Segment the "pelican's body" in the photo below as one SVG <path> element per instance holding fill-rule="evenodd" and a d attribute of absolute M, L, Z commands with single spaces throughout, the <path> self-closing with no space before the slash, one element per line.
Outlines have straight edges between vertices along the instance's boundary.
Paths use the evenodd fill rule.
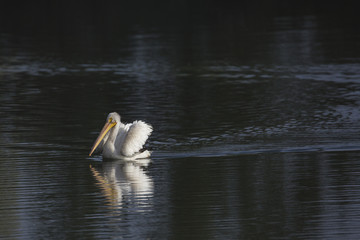
<path fill-rule="evenodd" d="M 108 114 L 106 122 L 103 128 L 95 142 L 90 152 L 89 156 L 99 147 L 103 154 L 103 158 L 120 159 L 131 159 L 146 158 L 150 157 L 150 152 L 146 150 L 146 151 L 141 152 L 143 146 L 150 135 L 152 131 L 152 127 L 146 123 L 142 121 L 134 121 L 133 123 L 127 124 L 121 123 L 119 114 L 115 112 Z"/>

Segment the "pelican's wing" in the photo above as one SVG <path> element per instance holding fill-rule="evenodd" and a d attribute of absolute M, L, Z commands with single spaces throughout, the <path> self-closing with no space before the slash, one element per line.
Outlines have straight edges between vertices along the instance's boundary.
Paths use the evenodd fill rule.
<path fill-rule="evenodd" d="M 152 131 L 152 127 L 144 122 L 142 121 L 134 121 L 130 126 L 121 149 L 121 153 L 125 156 L 132 156 L 140 151 L 148 138 L 150 135 Z"/>

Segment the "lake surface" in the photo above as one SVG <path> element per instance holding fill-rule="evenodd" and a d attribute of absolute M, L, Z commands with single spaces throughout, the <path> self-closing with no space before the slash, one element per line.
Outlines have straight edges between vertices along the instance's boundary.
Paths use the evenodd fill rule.
<path fill-rule="evenodd" d="M 193 12 L 177 21 L 174 15 L 171 22 L 133 18 L 124 23 L 112 13 L 107 17 L 80 15 L 81 21 L 71 24 L 75 15 L 50 19 L 48 23 L 38 15 L 33 19 L 26 14 L 23 19 L 1 23 L 0 42 L 0 237 L 12 239 L 223 239 L 359 239 L 360 229 L 360 34 L 353 17 L 334 19 L 331 15 L 312 13 L 291 15 L 281 14 L 237 14 L 229 9 L 203 13 Z M 119 112 L 124 122 L 143 120 L 151 124 L 155 129 L 146 146 L 153 152 L 152 158 L 135 162 L 103 161 L 101 155 L 87 156 L 108 114 L 113 111 Z"/>

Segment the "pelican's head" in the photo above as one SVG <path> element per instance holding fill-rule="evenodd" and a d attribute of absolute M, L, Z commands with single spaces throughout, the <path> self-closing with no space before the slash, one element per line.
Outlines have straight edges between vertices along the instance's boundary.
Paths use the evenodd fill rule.
<path fill-rule="evenodd" d="M 116 112 L 112 112 L 108 114 L 106 122 L 110 122 L 108 121 L 110 120 L 117 123 L 120 122 L 120 115 Z"/>
<path fill-rule="evenodd" d="M 114 112 L 113 112 L 108 115 L 108 116 L 105 124 L 94 144 L 89 155 L 90 157 L 100 143 L 104 138 L 111 128 L 113 128 L 116 124 L 120 122 L 120 116 L 118 113 Z"/>

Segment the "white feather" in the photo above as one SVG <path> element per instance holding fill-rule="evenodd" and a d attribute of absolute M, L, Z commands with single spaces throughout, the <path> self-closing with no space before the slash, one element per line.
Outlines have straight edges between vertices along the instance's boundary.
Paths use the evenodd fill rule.
<path fill-rule="evenodd" d="M 152 131 L 152 127 L 144 122 L 142 121 L 135 121 L 131 124 L 126 124 L 124 128 L 126 132 L 124 139 L 122 143 L 121 149 L 121 153 L 123 156 L 130 157 L 137 153 L 141 152 L 140 151 L 143 147 L 146 141 L 150 135 Z"/>

